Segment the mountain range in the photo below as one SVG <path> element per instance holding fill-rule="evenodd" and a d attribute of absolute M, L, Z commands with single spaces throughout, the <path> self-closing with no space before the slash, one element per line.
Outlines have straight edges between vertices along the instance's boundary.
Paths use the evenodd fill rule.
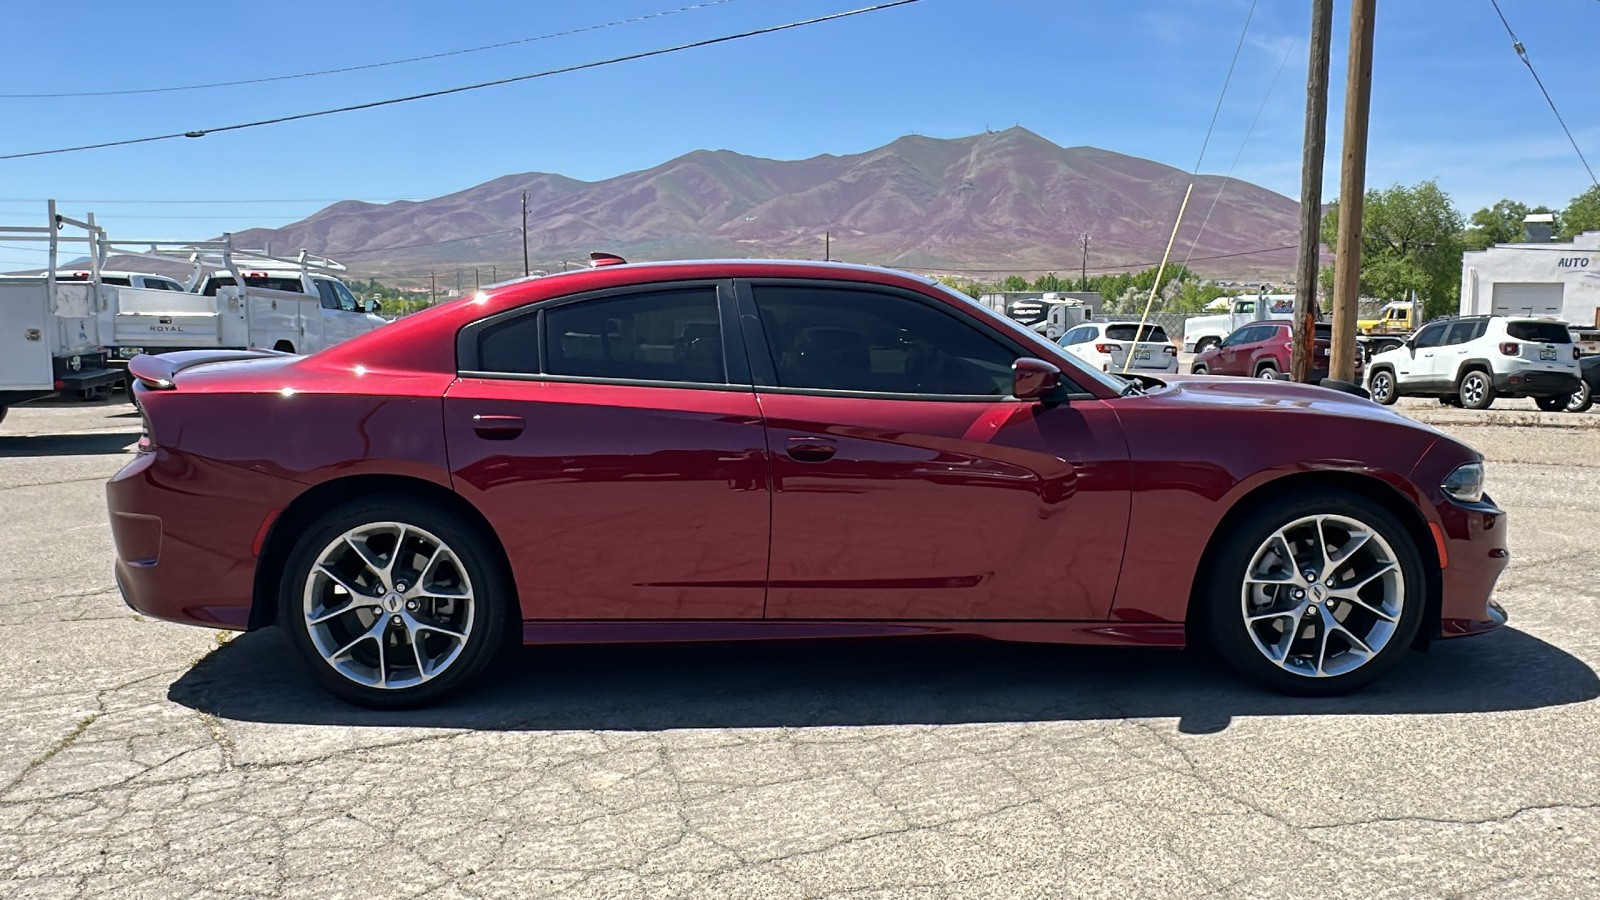
<path fill-rule="evenodd" d="M 353 200 L 336 203 L 295 224 L 236 233 L 236 246 L 269 246 L 280 255 L 303 248 L 345 261 L 355 273 L 392 277 L 443 276 L 458 266 L 494 266 L 502 273 L 519 274 L 522 261 L 520 222 L 524 192 L 527 196 L 527 248 L 535 269 L 580 262 L 596 249 L 635 259 L 710 257 L 824 258 L 989 277 L 1004 273 L 1079 272 L 1087 233 L 1090 272 L 1145 267 L 1160 259 L 1190 179 L 1189 173 L 1160 163 L 1091 147 L 1063 148 L 1022 127 L 952 139 L 907 136 L 865 153 L 784 161 L 748 156 L 726 150 L 698 150 L 645 170 L 590 183 L 547 172 L 509 175 L 434 199 L 376 204 Z M 1201 174 L 1195 184 L 1173 257 L 1208 275 L 1288 273 L 1294 268 L 1298 202 L 1248 182 Z"/>

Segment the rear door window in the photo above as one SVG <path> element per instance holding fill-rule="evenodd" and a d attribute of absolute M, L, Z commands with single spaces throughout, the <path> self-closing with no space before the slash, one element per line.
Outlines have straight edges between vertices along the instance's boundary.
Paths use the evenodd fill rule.
<path fill-rule="evenodd" d="M 576 302 L 552 308 L 545 313 L 544 374 L 580 377 L 713 384 L 727 383 L 716 288 L 710 286 L 636 293 Z"/>
<path fill-rule="evenodd" d="M 1465 343 L 1473 339 L 1478 323 L 1474 321 L 1460 321 L 1451 325 L 1444 340 L 1444 345 L 1455 345 Z"/>
<path fill-rule="evenodd" d="M 1519 321 L 1508 323 L 1507 332 L 1511 338 L 1526 341 L 1544 343 L 1571 344 L 1572 340 L 1570 332 L 1566 325 L 1558 322 Z"/>
<path fill-rule="evenodd" d="M 1414 340 L 1414 345 L 1419 348 L 1439 346 L 1442 342 L 1449 323 L 1440 322 L 1426 326 L 1417 334 Z"/>
<path fill-rule="evenodd" d="M 1114 324 L 1106 326 L 1106 335 L 1108 339 L 1122 341 L 1136 341 L 1135 335 L 1139 331 L 1137 322 L 1125 324 Z M 1136 340 L 1144 342 L 1171 342 L 1163 327 L 1159 325 L 1147 325 L 1143 331 L 1143 337 Z"/>

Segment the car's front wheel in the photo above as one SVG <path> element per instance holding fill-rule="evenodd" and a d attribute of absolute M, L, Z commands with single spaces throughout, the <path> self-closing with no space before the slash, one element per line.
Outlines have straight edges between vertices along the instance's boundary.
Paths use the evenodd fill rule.
<path fill-rule="evenodd" d="M 1562 396 L 1538 397 L 1534 398 L 1536 405 L 1540 410 L 1548 412 L 1555 412 L 1564 411 L 1568 405 L 1570 399 L 1570 395 L 1564 395 Z"/>
<path fill-rule="evenodd" d="M 1392 512 L 1361 495 L 1330 491 L 1302 493 L 1257 506 L 1233 525 L 1210 562 L 1204 596 L 1206 633 L 1217 652 L 1236 669 L 1279 692 L 1303 695 L 1333 695 L 1351 691 L 1375 679 L 1399 661 L 1419 630 L 1425 605 L 1422 558 L 1415 542 Z"/>
<path fill-rule="evenodd" d="M 1370 380 L 1369 389 L 1372 400 L 1383 405 L 1391 405 L 1395 403 L 1399 395 L 1393 375 L 1388 369 L 1382 369 L 1373 373 Z"/>
<path fill-rule="evenodd" d="M 290 556 L 280 588 L 279 621 L 318 682 L 336 696 L 359 705 L 383 709 L 411 707 L 432 702 L 482 672 L 505 641 L 511 592 L 502 566 L 477 527 L 452 511 L 394 497 L 349 502 L 326 513 L 303 535 Z"/>

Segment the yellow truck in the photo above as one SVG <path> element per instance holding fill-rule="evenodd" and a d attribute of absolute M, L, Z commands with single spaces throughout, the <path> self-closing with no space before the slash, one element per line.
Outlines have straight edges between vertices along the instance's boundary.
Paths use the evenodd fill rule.
<path fill-rule="evenodd" d="M 1413 312 L 1413 303 L 1406 301 L 1393 301 L 1385 304 L 1378 312 L 1375 318 L 1357 320 L 1357 329 L 1360 334 L 1402 334 L 1411 332 L 1415 327 Z"/>

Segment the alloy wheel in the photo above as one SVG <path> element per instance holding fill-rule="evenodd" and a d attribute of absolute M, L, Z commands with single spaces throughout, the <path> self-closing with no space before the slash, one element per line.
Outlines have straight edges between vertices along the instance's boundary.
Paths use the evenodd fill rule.
<path fill-rule="evenodd" d="M 1370 391 L 1372 399 L 1382 404 L 1389 400 L 1393 387 L 1392 377 L 1384 370 L 1374 374 L 1371 380 Z"/>
<path fill-rule="evenodd" d="M 1484 403 L 1488 388 L 1487 378 L 1480 372 L 1471 372 L 1463 380 L 1460 387 L 1460 397 L 1464 406 L 1471 408 L 1479 408 Z"/>
<path fill-rule="evenodd" d="M 306 579 L 302 600 L 303 625 L 317 653 L 333 671 L 356 685 L 382 690 L 409 689 L 442 675 L 457 662 L 473 636 L 477 605 L 467 568 L 455 551 L 434 534 L 412 525 L 386 521 L 357 526 L 334 539 L 317 556 Z"/>
<path fill-rule="evenodd" d="M 1258 372 L 1257 377 L 1264 380 L 1276 380 L 1278 376 L 1278 371 L 1274 368 L 1269 366 L 1263 368 Z"/>
<path fill-rule="evenodd" d="M 1565 408 L 1567 412 L 1584 412 L 1592 406 L 1592 390 L 1587 381 L 1580 381 L 1579 388 L 1568 399 Z"/>
<path fill-rule="evenodd" d="M 1254 646 L 1268 661 L 1291 674 L 1307 678 L 1331 678 L 1355 671 L 1379 655 L 1396 634 L 1406 603 L 1405 581 L 1397 555 L 1386 539 L 1370 526 L 1354 518 L 1340 515 L 1317 515 L 1296 519 L 1273 532 L 1256 550 L 1246 570 L 1241 588 L 1241 618 Z"/>

